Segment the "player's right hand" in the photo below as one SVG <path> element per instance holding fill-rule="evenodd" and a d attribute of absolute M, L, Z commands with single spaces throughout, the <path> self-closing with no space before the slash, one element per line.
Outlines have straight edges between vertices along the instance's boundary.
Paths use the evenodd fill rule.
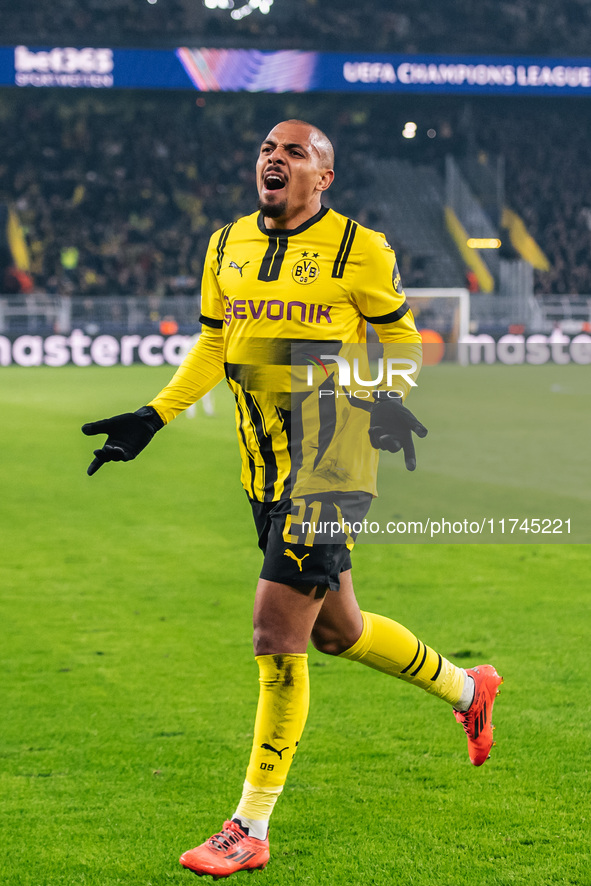
<path fill-rule="evenodd" d="M 164 426 L 164 422 L 153 407 L 145 406 L 133 413 L 127 413 L 101 420 L 87 423 L 82 426 L 82 432 L 86 435 L 107 434 L 107 439 L 102 448 L 94 450 L 94 459 L 87 469 L 87 473 L 90 477 L 105 463 L 111 461 L 128 461 L 134 459 L 148 444 L 158 430 Z"/>

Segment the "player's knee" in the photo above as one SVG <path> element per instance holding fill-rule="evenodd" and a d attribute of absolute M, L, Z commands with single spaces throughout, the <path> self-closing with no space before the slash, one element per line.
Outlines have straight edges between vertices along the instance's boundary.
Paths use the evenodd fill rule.
<path fill-rule="evenodd" d="M 320 626 L 315 626 L 311 637 L 313 645 L 319 651 L 325 654 L 333 656 L 337 656 L 348 649 L 355 641 L 349 642 L 348 638 L 344 637 L 333 629 Z"/>
<path fill-rule="evenodd" d="M 271 626 L 260 625 L 255 627 L 253 635 L 254 656 L 265 655 L 276 655 L 284 653 L 293 654 L 305 654 L 309 639 L 309 634 Z"/>
<path fill-rule="evenodd" d="M 275 631 L 271 630 L 266 625 L 255 625 L 253 636 L 254 655 L 262 655 L 275 654 L 278 646 L 278 638 Z"/>

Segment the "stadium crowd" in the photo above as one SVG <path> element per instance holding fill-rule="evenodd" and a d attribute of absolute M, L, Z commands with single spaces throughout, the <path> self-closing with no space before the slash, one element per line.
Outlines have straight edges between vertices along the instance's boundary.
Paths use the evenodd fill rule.
<path fill-rule="evenodd" d="M 367 152 L 440 164 L 448 151 L 460 156 L 467 147 L 505 155 L 506 165 L 506 204 L 518 211 L 551 263 L 551 271 L 536 274 L 536 293 L 591 293 L 591 270 L 588 259 L 591 242 L 591 170 L 586 160 L 588 148 L 585 128 L 579 124 L 585 102 L 536 103 L 536 99 L 516 102 L 473 102 L 468 133 L 461 101 L 418 103 L 414 110 L 420 136 L 409 142 L 400 136 L 413 104 L 384 99 L 260 96 L 260 101 L 227 95 L 206 96 L 134 94 L 133 102 L 123 93 L 83 95 L 7 91 L 0 94 L 0 202 L 15 206 L 28 238 L 36 289 L 50 293 L 168 295 L 194 291 L 209 235 L 228 220 L 255 209 L 254 160 L 260 137 L 280 116 L 308 117 L 325 125 L 336 144 L 339 158 L 335 185 L 328 194 L 328 204 L 375 227 L 378 218 L 365 197 Z M 406 286 L 420 283 L 412 277 L 412 262 L 406 261 Z M 420 137 L 430 124 L 437 129 L 438 138 Z"/>
<path fill-rule="evenodd" d="M 516 113 L 503 114 L 502 123 L 500 105 L 494 115 L 482 108 L 476 111 L 474 125 L 479 134 L 481 145 L 491 152 L 503 154 L 506 161 L 506 200 L 523 218 L 529 231 L 548 257 L 551 266 L 549 271 L 535 273 L 535 293 L 540 294 L 591 294 L 591 269 L 589 263 L 591 248 L 591 168 L 588 161 L 588 132 L 583 123 L 587 116 L 586 104 L 555 101 L 531 106 L 525 118 Z"/>
<path fill-rule="evenodd" d="M 53 294 L 175 294 L 194 291 L 210 234 L 230 219 L 255 209 L 254 161 L 260 138 L 286 110 L 284 104 L 274 112 L 267 102 L 245 102 L 234 96 L 216 96 L 213 100 L 182 96 L 135 97 L 131 103 L 123 94 L 84 98 L 20 93 L 0 94 L 2 157 L 0 161 L 0 201 L 14 205 L 27 235 L 36 287 Z M 344 113 L 336 120 L 333 134 L 346 133 L 347 157 L 339 172 L 339 208 L 371 223 L 372 219 L 358 192 L 363 183 L 356 160 L 368 137 L 363 124 L 368 118 Z M 327 99 L 315 111 L 316 116 L 330 112 Z M 286 111 L 297 115 L 299 109 L 294 106 Z"/>
<path fill-rule="evenodd" d="M 70 0 L 58 0 L 50 4 L 41 4 L 34 0 L 0 0 L 0 15 L 5 43 L 97 45 L 97 41 L 109 46 L 162 45 L 245 44 L 268 48 L 297 48 L 382 50 L 406 52 L 517 52 L 562 55 L 587 54 L 591 39 L 591 6 L 587 0 L 501 0 L 449 0 L 444 4 L 434 0 L 424 0 L 419 4 L 410 0 L 399 0 L 394 8 L 376 0 L 275 0 L 269 14 L 263 15 L 257 10 L 237 20 L 232 18 L 229 9 L 210 9 L 200 0 L 96 0 L 83 4 Z M 244 7 L 247 0 L 234 0 L 235 9 Z"/>
<path fill-rule="evenodd" d="M 246 101 L 237 96 L 209 96 L 151 95 L 83 95 L 0 93 L 1 134 L 0 201 L 16 205 L 30 242 L 35 286 L 49 292 L 173 294 L 193 290 L 208 237 L 220 223 L 253 209 L 253 159 L 260 134 L 280 117 L 302 116 L 324 125 L 338 146 L 338 175 L 328 201 L 371 226 L 378 221 L 364 197 L 366 152 L 440 164 L 445 153 L 460 155 L 467 150 L 502 154 L 506 161 L 507 204 L 519 212 L 551 262 L 551 271 L 536 274 L 537 293 L 591 292 L 591 272 L 587 261 L 591 234 L 591 183 L 581 102 L 563 102 L 548 109 L 548 103 L 477 101 L 467 116 L 463 100 L 412 101 L 374 96 L 364 100 L 347 97 L 262 97 Z M 82 5 L 66 0 L 44 5 L 32 0 L 0 0 L 0 14 L 5 42 L 38 45 L 245 45 L 263 48 L 364 49 L 415 52 L 516 52 L 561 55 L 587 54 L 591 38 L 591 4 L 586 0 L 514 0 L 451 0 L 447 3 L 400 1 L 394 10 L 376 0 L 275 0 L 268 16 L 257 10 L 239 20 L 231 19 L 228 9 L 210 9 L 200 0 L 95 0 Z M 430 127 L 437 131 L 437 139 L 417 138 L 409 145 L 400 135 L 406 118 L 419 122 L 418 136 Z M 407 284 L 415 283 L 412 259 L 406 256 Z"/>

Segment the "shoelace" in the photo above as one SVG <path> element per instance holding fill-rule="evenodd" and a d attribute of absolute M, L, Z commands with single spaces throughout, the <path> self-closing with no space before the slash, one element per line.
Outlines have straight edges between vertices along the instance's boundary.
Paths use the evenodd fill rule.
<path fill-rule="evenodd" d="M 464 718 L 462 722 L 462 726 L 467 736 L 470 738 L 474 730 L 476 719 L 476 712 L 474 709 L 474 702 L 472 706 L 464 715 Z M 473 701 L 476 702 L 476 699 Z"/>
<path fill-rule="evenodd" d="M 470 737 L 471 729 L 467 716 L 466 716 L 462 722 L 462 727 L 467 736 Z"/>
<path fill-rule="evenodd" d="M 211 837 L 208 841 L 212 848 L 218 851 L 225 851 L 235 844 L 240 842 L 246 836 L 242 830 L 231 822 L 224 823 L 223 831 Z"/>

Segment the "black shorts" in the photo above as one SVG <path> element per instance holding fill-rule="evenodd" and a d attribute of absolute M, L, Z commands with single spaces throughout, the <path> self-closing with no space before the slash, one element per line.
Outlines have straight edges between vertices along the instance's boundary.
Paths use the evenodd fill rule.
<path fill-rule="evenodd" d="M 351 568 L 350 552 L 356 536 L 354 525 L 365 518 L 372 500 L 371 494 L 363 492 L 340 493 L 336 492 L 306 496 L 296 499 L 286 499 L 274 502 L 260 502 L 250 499 L 260 547 L 265 556 L 260 578 L 288 585 L 305 594 L 316 588 L 316 597 L 322 597 L 328 589 L 338 591 L 340 586 L 340 574 Z"/>

